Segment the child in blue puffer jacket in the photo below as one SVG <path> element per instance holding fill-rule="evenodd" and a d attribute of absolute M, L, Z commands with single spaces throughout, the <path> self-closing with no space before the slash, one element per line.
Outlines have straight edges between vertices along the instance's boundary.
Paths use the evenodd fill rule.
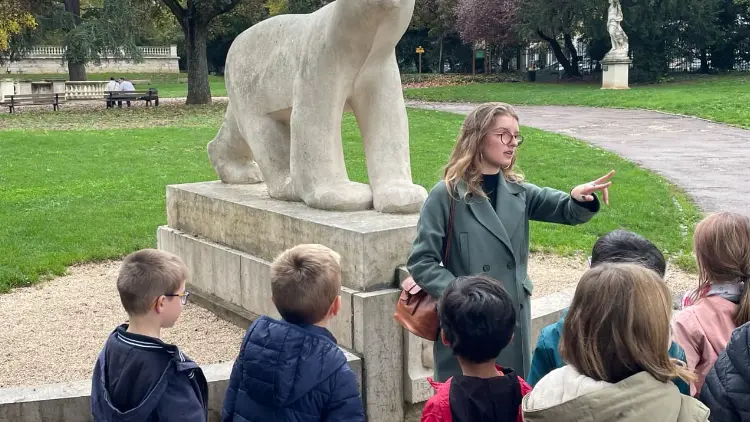
<path fill-rule="evenodd" d="M 356 422 L 365 420 L 363 407 L 355 375 L 348 366 L 346 357 L 326 327 L 328 323 L 340 310 L 341 270 L 337 253 L 321 245 L 299 245 L 282 253 L 271 265 L 272 300 L 283 319 L 278 320 L 265 316 L 258 318 L 247 331 L 233 368 L 222 411 L 222 421 L 227 422 L 339 421 Z"/>
<path fill-rule="evenodd" d="M 666 269 L 666 262 L 663 255 L 654 244 L 639 234 L 623 230 L 615 230 L 599 238 L 593 247 L 590 263 L 591 268 L 606 262 L 635 263 L 657 272 L 663 279 Z M 531 367 L 527 381 L 533 386 L 543 377 L 553 370 L 565 366 L 558 349 L 559 344 L 567 309 L 565 309 L 559 321 L 543 328 L 538 339 L 532 358 Z M 669 356 L 682 362 L 686 362 L 686 356 L 684 350 L 673 340 L 669 349 Z M 684 380 L 677 378 L 674 382 L 682 394 L 689 395 L 690 391 L 689 386 Z"/>

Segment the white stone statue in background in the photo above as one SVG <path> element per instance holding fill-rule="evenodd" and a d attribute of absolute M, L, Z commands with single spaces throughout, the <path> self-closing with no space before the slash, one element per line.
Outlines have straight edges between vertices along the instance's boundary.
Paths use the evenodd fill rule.
<path fill-rule="evenodd" d="M 208 155 L 223 183 L 242 184 L 266 182 L 270 197 L 288 201 L 302 201 L 312 208 L 348 211 L 374 208 L 383 212 L 418 212 L 427 195 L 425 188 L 412 183 L 409 147 L 409 128 L 394 47 L 410 24 L 415 0 L 337 0 L 310 14 L 282 15 L 265 20 L 246 30 L 234 40 L 226 59 L 225 80 L 229 101 L 223 124 L 215 138 L 208 145 Z M 350 181 L 346 171 L 341 138 L 342 113 L 351 109 L 356 116 L 363 140 L 370 185 Z"/>
<path fill-rule="evenodd" d="M 607 20 L 607 29 L 610 36 L 612 48 L 606 55 L 605 58 L 627 58 L 629 49 L 628 38 L 621 26 L 623 15 L 619 0 L 609 0 L 609 4 Z"/>

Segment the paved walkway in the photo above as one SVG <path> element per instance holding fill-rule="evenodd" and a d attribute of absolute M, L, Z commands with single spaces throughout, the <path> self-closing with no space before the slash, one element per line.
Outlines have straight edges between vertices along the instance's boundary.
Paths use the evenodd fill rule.
<path fill-rule="evenodd" d="M 692 196 L 700 208 L 705 211 L 727 210 L 741 213 L 750 216 L 750 131 L 691 117 L 685 117 L 649 111 L 579 107 L 547 106 L 516 106 L 521 124 L 574 137 L 613 152 L 665 177 L 683 189 Z M 407 102 L 407 106 L 465 114 L 474 108 L 474 104 Z"/>

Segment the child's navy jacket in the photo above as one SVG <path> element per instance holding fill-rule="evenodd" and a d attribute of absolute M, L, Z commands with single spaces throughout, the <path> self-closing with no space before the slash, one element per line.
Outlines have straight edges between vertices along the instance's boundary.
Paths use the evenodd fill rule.
<path fill-rule="evenodd" d="M 200 367 L 181 352 L 176 346 L 165 343 L 159 339 L 127 332 L 128 325 L 124 324 L 118 327 L 111 333 L 98 357 L 92 378 L 91 411 L 96 422 L 137 422 L 168 421 L 207 422 L 207 406 L 208 394 L 207 383 Z"/>
<path fill-rule="evenodd" d="M 339 349 L 333 336 L 327 329 L 311 325 L 296 325 L 264 316 L 257 319 L 247 331 L 232 372 L 222 411 L 222 421 L 245 422 L 324 421 L 360 422 L 365 420 L 363 407 L 355 375 L 348 366 L 344 353 Z"/>

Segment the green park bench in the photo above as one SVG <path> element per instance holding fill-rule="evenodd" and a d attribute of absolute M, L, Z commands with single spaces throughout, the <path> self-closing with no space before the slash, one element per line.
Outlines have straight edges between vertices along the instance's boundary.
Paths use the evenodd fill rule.
<path fill-rule="evenodd" d="M 126 102 L 145 101 L 147 107 L 153 103 L 154 106 L 159 106 L 159 101 L 158 90 L 154 88 L 150 88 L 147 90 L 123 91 L 112 91 L 105 94 L 104 99 L 106 102 L 107 108 L 113 108 L 115 103 L 118 103 L 118 107 L 122 108 L 122 101 Z"/>

